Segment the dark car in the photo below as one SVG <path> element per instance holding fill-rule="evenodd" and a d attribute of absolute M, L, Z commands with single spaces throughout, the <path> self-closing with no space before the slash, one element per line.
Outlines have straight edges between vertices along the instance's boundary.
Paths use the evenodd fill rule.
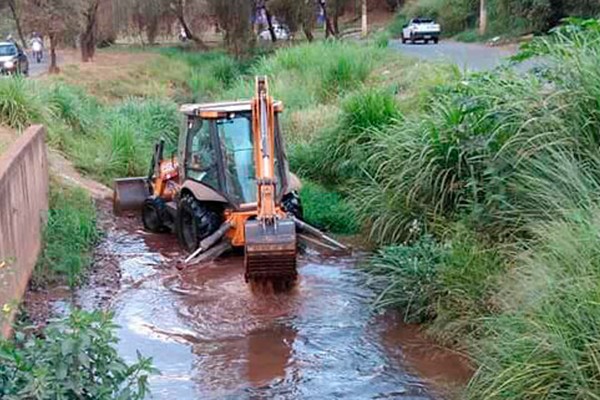
<path fill-rule="evenodd" d="M 29 71 L 29 63 L 28 58 L 24 51 L 14 42 L 0 42 L 0 72 L 2 75 L 19 74 L 28 75 Z"/>

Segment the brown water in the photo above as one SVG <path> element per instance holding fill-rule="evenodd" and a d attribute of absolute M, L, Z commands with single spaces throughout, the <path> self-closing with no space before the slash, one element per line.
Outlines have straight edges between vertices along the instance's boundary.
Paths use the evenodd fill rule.
<path fill-rule="evenodd" d="M 234 256 L 209 264 L 180 271 L 174 267 L 181 256 L 173 235 L 153 235 L 142 232 L 135 221 L 122 219 L 108 229 L 107 236 L 97 251 L 97 259 L 110 270 L 118 267 L 121 288 L 102 289 L 102 285 L 90 285 L 78 295 L 83 306 L 93 307 L 107 298 L 119 326 L 119 352 L 129 361 L 136 360 L 136 351 L 151 357 L 162 374 L 151 378 L 152 397 L 159 399 L 429 399 L 436 398 L 423 380 L 410 371 L 420 370 L 407 367 L 408 357 L 403 353 L 404 339 L 398 332 L 414 337 L 410 330 L 404 330 L 394 315 L 375 315 L 370 306 L 374 294 L 364 285 L 365 275 L 355 267 L 356 258 L 325 259 L 315 254 L 302 256 L 299 263 L 301 280 L 291 293 L 276 294 L 252 289 L 244 283 L 242 258 Z M 456 359 L 432 361 L 448 371 L 459 369 Z M 434 351 L 418 358 L 430 359 Z M 440 379 L 448 377 L 444 372 Z"/>

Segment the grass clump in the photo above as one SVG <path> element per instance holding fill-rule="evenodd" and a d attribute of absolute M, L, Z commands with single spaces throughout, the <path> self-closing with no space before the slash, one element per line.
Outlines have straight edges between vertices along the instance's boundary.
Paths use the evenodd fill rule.
<path fill-rule="evenodd" d="M 17 332 L 13 341 L 0 341 L 0 398 L 9 400 L 14 399 L 125 399 L 140 400 L 145 398 L 148 393 L 148 376 L 154 372 L 151 360 L 140 356 L 135 364 L 127 364 L 118 354 L 115 346 L 118 341 L 114 334 L 116 327 L 112 321 L 111 316 L 100 312 L 89 313 L 74 311 L 69 317 L 51 322 L 40 337 L 35 337 L 31 333 Z"/>
<path fill-rule="evenodd" d="M 13 128 L 21 130 L 33 123 L 45 122 L 47 115 L 47 111 L 42 103 L 35 93 L 34 84 L 20 77 L 8 77 L 10 78 L 0 80 L 0 125 L 4 125 Z"/>
<path fill-rule="evenodd" d="M 323 230 L 339 234 L 354 234 L 358 232 L 359 227 L 356 221 L 354 211 L 350 204 L 338 193 L 328 190 L 315 183 L 305 182 L 300 193 L 304 209 L 304 219 L 310 224 Z"/>
<path fill-rule="evenodd" d="M 505 270 L 504 260 L 498 251 L 485 245 L 463 226 L 458 225 L 441 240 L 437 240 L 428 234 L 421 236 L 415 242 L 385 247 L 374 256 L 367 268 L 377 280 L 384 283 L 385 287 L 376 302 L 377 307 L 394 307 L 402 309 L 406 322 L 430 322 L 429 331 L 444 343 L 458 343 L 467 335 L 476 331 L 481 318 L 490 313 L 493 308 L 492 300 L 499 278 Z"/>
<path fill-rule="evenodd" d="M 501 313 L 489 319 L 485 326 L 489 334 L 475 346 L 475 357 L 480 367 L 469 388 L 468 394 L 470 399 L 529 399 L 533 398 L 556 399 L 589 399 L 597 397 L 600 389 L 600 371 L 598 367 L 600 314 L 598 310 L 600 288 L 599 241 L 600 212 L 598 208 L 593 208 L 584 213 L 579 213 L 568 219 L 539 225 L 535 230 L 536 242 L 528 245 L 519 258 L 520 265 L 514 276 L 506 284 L 501 297 L 503 301 Z"/>
<path fill-rule="evenodd" d="M 51 188 L 48 220 L 44 233 L 43 248 L 36 267 L 36 271 L 32 278 L 34 285 L 43 285 L 53 282 L 65 280 L 72 287 L 76 286 L 81 280 L 86 269 L 91 261 L 91 250 L 99 237 L 99 232 L 96 227 L 96 211 L 93 203 L 87 194 L 81 189 L 75 189 L 52 184 Z"/>

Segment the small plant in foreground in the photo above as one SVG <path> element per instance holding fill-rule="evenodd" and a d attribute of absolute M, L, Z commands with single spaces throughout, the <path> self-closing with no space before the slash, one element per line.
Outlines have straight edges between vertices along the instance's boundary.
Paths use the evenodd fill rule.
<path fill-rule="evenodd" d="M 37 337 L 21 332 L 16 333 L 14 341 L 0 341 L 0 398 L 8 400 L 27 399 L 43 400 L 66 399 L 87 399 L 91 400 L 104 399 L 143 400 L 148 392 L 148 375 L 155 372 L 151 359 L 145 358 L 138 354 L 138 361 L 130 366 L 119 356 L 115 348 L 117 340 L 113 332 L 116 328 L 110 315 L 100 312 L 88 313 L 75 310 L 68 318 L 51 322 L 44 331 L 42 337 Z"/>

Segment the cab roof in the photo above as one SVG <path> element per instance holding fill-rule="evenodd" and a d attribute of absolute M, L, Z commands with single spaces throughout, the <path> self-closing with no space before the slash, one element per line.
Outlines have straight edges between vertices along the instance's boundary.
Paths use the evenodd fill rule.
<path fill-rule="evenodd" d="M 180 111 L 184 114 L 190 116 L 199 116 L 207 118 L 211 117 L 216 118 L 230 113 L 251 112 L 252 108 L 252 102 L 248 100 L 249 101 L 226 102 L 195 104 L 185 104 L 180 107 Z M 283 111 L 283 103 L 280 101 L 274 101 L 275 112 L 279 112 Z"/>

